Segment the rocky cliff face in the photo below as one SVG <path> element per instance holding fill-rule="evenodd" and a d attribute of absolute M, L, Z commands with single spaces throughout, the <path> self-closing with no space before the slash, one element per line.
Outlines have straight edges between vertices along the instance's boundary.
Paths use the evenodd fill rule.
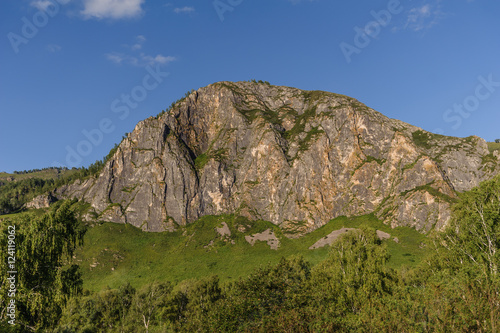
<path fill-rule="evenodd" d="M 32 209 L 48 208 L 50 205 L 56 201 L 56 199 L 51 193 L 47 193 L 49 194 L 40 195 L 25 204 L 25 208 Z"/>
<path fill-rule="evenodd" d="M 500 171 L 499 157 L 489 153 L 486 142 L 479 137 L 458 138 L 435 135 L 400 121 L 388 118 L 352 98 L 337 94 L 244 82 L 219 82 L 193 92 L 168 112 L 156 118 L 149 118 L 139 123 L 120 145 L 99 176 L 58 189 L 55 194 L 60 197 L 76 197 L 89 202 L 100 220 L 132 224 L 149 231 L 164 231 L 191 222 L 203 215 L 229 213 L 270 221 L 279 225 L 291 236 L 310 231 L 338 216 L 373 213 L 393 226 L 410 226 L 422 231 L 443 227 L 450 217 L 450 205 L 458 192 L 472 188 Z"/>

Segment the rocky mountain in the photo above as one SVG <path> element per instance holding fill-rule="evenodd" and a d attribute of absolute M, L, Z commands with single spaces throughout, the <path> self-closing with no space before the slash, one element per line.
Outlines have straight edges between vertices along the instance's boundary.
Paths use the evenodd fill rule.
<path fill-rule="evenodd" d="M 140 122 L 123 141 L 98 176 L 58 188 L 54 194 L 60 198 L 77 197 L 91 204 L 93 212 L 86 218 L 123 223 L 129 223 L 148 231 L 172 230 L 205 215 L 229 213 L 270 221 L 292 237 L 314 230 L 336 217 L 373 213 L 392 226 L 411 226 L 423 232 L 446 225 L 450 215 L 450 205 L 456 198 L 457 192 L 465 191 L 500 172 L 500 156 L 489 152 L 486 142 L 479 137 L 457 138 L 433 134 L 398 120 L 390 119 L 350 97 L 321 91 L 308 91 L 256 82 L 219 82 L 193 92 L 167 112 Z"/>

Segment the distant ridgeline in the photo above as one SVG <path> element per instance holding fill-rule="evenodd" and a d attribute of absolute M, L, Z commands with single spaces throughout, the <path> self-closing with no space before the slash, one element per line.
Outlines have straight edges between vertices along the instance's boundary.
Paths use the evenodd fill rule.
<path fill-rule="evenodd" d="M 57 188 L 67 184 L 73 183 L 77 180 L 82 180 L 96 175 L 101 171 L 105 164 L 114 153 L 119 145 L 116 145 L 105 158 L 92 164 L 87 168 L 83 167 L 70 169 L 66 168 L 53 167 L 23 171 L 15 171 L 11 174 L 5 173 L 0 173 L 0 214 L 7 214 L 20 211 L 30 201 L 36 196 L 48 193 L 53 191 Z"/>

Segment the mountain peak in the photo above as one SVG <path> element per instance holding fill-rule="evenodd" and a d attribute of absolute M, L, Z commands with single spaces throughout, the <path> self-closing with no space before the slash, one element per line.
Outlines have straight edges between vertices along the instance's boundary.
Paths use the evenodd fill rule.
<path fill-rule="evenodd" d="M 451 203 L 455 200 L 457 192 L 467 190 L 500 171 L 496 155 L 491 159 L 485 141 L 477 137 L 458 138 L 436 135 L 400 121 L 388 118 L 351 97 L 322 91 L 307 91 L 260 82 L 223 82 L 215 83 L 188 94 L 166 113 L 142 121 L 122 142 L 116 152 L 97 177 L 57 189 L 58 197 L 77 197 L 91 204 L 94 214 L 89 214 L 100 220 L 132 224 L 149 231 L 173 230 L 202 216 L 228 213 L 269 221 L 280 226 L 286 234 L 292 237 L 314 230 L 336 217 L 373 213 L 393 226 L 410 226 L 424 232 L 434 228 L 442 228 L 449 220 Z"/>

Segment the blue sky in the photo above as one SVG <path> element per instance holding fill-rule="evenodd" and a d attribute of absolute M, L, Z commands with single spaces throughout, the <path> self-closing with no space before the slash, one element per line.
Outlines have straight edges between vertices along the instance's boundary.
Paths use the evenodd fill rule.
<path fill-rule="evenodd" d="M 322 90 L 349 95 L 390 117 L 399 119 L 433 132 L 463 137 L 475 134 L 489 141 L 500 138 L 500 22 L 500 3 L 496 0 L 370 0 L 348 1 L 316 0 L 210 0 L 206 1 L 184 0 L 1 0 L 0 8 L 0 172 L 57 166 L 86 166 L 105 155 L 127 132 L 131 132 L 138 121 L 159 113 L 188 91 L 222 80 L 237 81 L 254 79 L 310 90 Z"/>

